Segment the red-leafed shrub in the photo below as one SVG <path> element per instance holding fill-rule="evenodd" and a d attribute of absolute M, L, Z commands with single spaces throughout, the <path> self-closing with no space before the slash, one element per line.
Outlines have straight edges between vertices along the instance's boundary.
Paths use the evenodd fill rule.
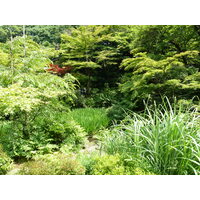
<path fill-rule="evenodd" d="M 66 66 L 62 67 L 62 68 L 57 65 L 51 64 L 49 65 L 49 69 L 46 70 L 53 73 L 54 73 L 60 76 L 66 75 L 65 74 L 70 72 L 72 69 L 72 67 L 70 66 Z"/>

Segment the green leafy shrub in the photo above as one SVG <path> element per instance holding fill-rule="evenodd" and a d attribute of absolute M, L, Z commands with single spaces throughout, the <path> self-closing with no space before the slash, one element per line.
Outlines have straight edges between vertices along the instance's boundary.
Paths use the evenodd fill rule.
<path fill-rule="evenodd" d="M 124 167 L 119 155 L 115 154 L 117 155 L 106 155 L 99 157 L 98 156 L 95 160 L 95 163 L 93 167 L 92 174 L 97 175 L 121 175 L 126 174 L 126 170 L 125 167 Z"/>
<path fill-rule="evenodd" d="M 121 155 L 117 154 L 111 155 L 106 154 L 100 155 L 99 152 L 94 152 L 90 154 L 82 153 L 78 155 L 78 159 L 80 162 L 85 168 L 86 169 L 85 174 L 90 175 L 149 175 L 154 173 L 152 173 L 147 171 L 137 166 L 136 163 L 132 162 L 128 162 L 124 160 L 124 159 Z"/>
<path fill-rule="evenodd" d="M 129 162 L 128 166 L 127 164 L 119 154 L 116 154 L 112 155 L 104 155 L 95 159 L 95 163 L 93 167 L 92 174 L 97 175 L 152 175 L 153 173 L 146 171 L 143 169 L 139 167 L 136 167 L 135 163 L 132 163 L 132 166 Z"/>
<path fill-rule="evenodd" d="M 13 121 L 1 121 L 0 124 L 0 142 L 2 145 L 6 153 L 12 158 L 16 160 L 21 159 L 29 159 L 38 154 L 41 154 L 50 153 L 58 149 L 58 146 L 52 143 L 52 139 L 50 139 L 46 133 L 39 131 L 33 130 L 31 134 L 29 139 L 25 139 L 23 136 L 22 132 L 22 128 L 21 124 Z"/>
<path fill-rule="evenodd" d="M 21 159 L 29 159 L 35 156 L 35 155 L 42 154 L 50 153 L 58 149 L 58 146 L 54 144 L 52 144 L 50 139 L 43 133 L 32 133 L 32 134 L 29 139 L 29 140 L 23 138 L 21 134 L 20 136 L 20 133 L 10 132 L 9 134 L 2 136 L 1 135 L 0 141 L 3 145 L 5 150 L 10 157 L 16 160 Z"/>
<path fill-rule="evenodd" d="M 7 171 L 11 169 L 12 163 L 12 159 L 9 157 L 7 155 L 4 151 L 3 153 L 2 147 L 0 144 L 0 175 L 2 175 L 6 174 Z"/>
<path fill-rule="evenodd" d="M 70 118 L 67 111 L 57 111 L 50 109 L 52 110 L 48 110 L 44 113 L 36 118 L 34 123 L 38 132 L 44 132 L 51 141 L 51 143 L 59 145 L 64 144 L 73 145 L 74 149 L 78 149 L 84 145 L 86 137 L 86 133 L 80 125 Z"/>
<path fill-rule="evenodd" d="M 182 111 L 182 107 L 173 106 L 166 102 L 163 106 L 156 106 L 151 110 L 147 107 L 144 115 L 141 115 L 134 113 L 122 121 L 120 125 L 115 126 L 113 130 L 107 134 L 105 134 L 104 145 L 105 151 L 111 154 L 115 154 L 118 153 L 127 159 L 135 161 L 141 167 L 157 174 L 200 174 L 200 145 L 199 147 L 200 139 L 200 127 L 199 114 L 195 113 L 195 111 L 186 110 Z"/>
<path fill-rule="evenodd" d="M 59 153 L 55 153 L 53 154 L 49 154 L 41 156 L 39 156 L 32 161 L 30 161 L 24 164 L 21 169 L 19 173 L 19 174 L 24 175 L 81 175 L 85 174 L 85 168 L 76 160 L 71 156 Z"/>
<path fill-rule="evenodd" d="M 70 151 L 75 151 L 81 148 L 84 144 L 86 138 L 84 133 L 81 127 L 75 123 L 70 123 L 65 130 L 64 134 L 66 135 L 63 140 L 61 144 L 57 144 L 54 142 L 59 140 L 57 138 L 55 139 L 55 135 L 49 135 L 55 133 L 53 132 L 47 132 L 46 134 L 41 132 L 37 133 L 32 133 L 29 140 L 23 139 L 23 137 L 19 137 L 20 133 L 12 134 L 12 133 L 6 136 L 0 138 L 0 140 L 9 156 L 15 159 L 16 160 L 26 158 L 26 159 L 30 159 L 36 155 L 41 155 L 54 152 L 54 151 L 59 149 L 60 147 L 61 146 L 66 145 L 72 150 Z M 57 131 L 56 136 L 59 136 Z"/>
<path fill-rule="evenodd" d="M 60 112 L 59 109 L 56 113 L 54 110 L 50 109 L 49 110 L 45 108 L 45 109 L 38 113 L 38 116 L 35 116 L 35 119 L 29 122 L 29 129 L 31 133 L 29 139 L 23 138 L 23 128 L 20 122 L 14 121 L 2 121 L 0 124 L 0 143 L 2 143 L 5 149 L 9 156 L 15 159 L 19 159 L 24 158 L 29 159 L 38 154 L 44 154 L 53 152 L 59 148 L 64 145 L 68 145 L 71 150 L 75 151 L 81 148 L 85 144 L 86 138 L 86 134 L 82 127 L 72 120 L 70 120 L 66 112 Z M 32 112 L 32 119 L 36 113 Z"/>
<path fill-rule="evenodd" d="M 87 133 L 92 134 L 92 132 L 94 132 L 104 127 L 108 126 L 109 122 L 109 118 L 107 117 L 106 110 L 101 108 L 79 108 L 81 109 L 76 109 L 72 110 L 69 114 L 69 118 L 73 119 L 75 121 L 82 127 L 86 130 Z"/>
<path fill-rule="evenodd" d="M 53 122 L 47 129 L 47 134 L 52 138 L 54 142 L 59 143 L 70 144 L 75 145 L 73 146 L 77 148 L 79 145 L 79 147 L 83 145 L 85 140 L 85 135 L 86 135 L 84 131 L 76 122 L 72 121 L 67 121 L 63 124 L 59 122 Z"/>
<path fill-rule="evenodd" d="M 80 162 L 85 168 L 85 174 L 88 175 L 92 175 L 93 173 L 93 168 L 96 162 L 96 158 L 99 156 L 98 153 L 99 152 L 93 152 L 89 154 L 87 153 L 82 153 L 82 152 L 78 154 L 77 158 Z"/>

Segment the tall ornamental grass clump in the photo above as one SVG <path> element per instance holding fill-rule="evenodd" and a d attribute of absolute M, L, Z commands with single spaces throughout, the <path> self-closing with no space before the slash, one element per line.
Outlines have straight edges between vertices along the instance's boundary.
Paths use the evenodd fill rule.
<path fill-rule="evenodd" d="M 153 173 L 170 175 L 200 174 L 200 115 L 193 110 L 170 104 L 168 100 L 161 106 L 154 105 L 154 109 L 150 109 L 147 105 L 144 115 L 134 113 L 126 117 L 121 124 L 114 127 L 111 133 L 105 134 L 104 149 L 111 154 L 119 153 L 124 156 L 125 159 L 136 163 L 141 167 L 151 170 Z"/>
<path fill-rule="evenodd" d="M 109 119 L 107 116 L 106 109 L 100 108 L 79 108 L 81 109 L 76 109 L 72 110 L 69 114 L 69 118 L 73 119 L 76 122 L 82 127 L 83 127 L 88 134 L 91 134 L 100 129 L 104 127 L 107 127 L 109 123 Z"/>

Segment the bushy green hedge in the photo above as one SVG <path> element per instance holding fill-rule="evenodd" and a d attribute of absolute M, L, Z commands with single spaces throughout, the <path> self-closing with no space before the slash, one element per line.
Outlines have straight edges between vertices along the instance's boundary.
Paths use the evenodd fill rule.
<path fill-rule="evenodd" d="M 88 175 L 143 175 L 154 174 L 152 173 L 147 171 L 137 166 L 135 162 L 129 163 L 131 162 L 126 162 L 123 157 L 119 154 L 115 154 L 111 155 L 103 153 L 101 156 L 98 152 L 94 152 L 90 154 L 79 154 L 78 159 L 86 169 L 85 173 Z"/>
<path fill-rule="evenodd" d="M 31 132 L 29 139 L 24 138 L 22 132 L 22 128 L 20 123 L 7 121 L 0 123 L 0 131 L 1 133 L 0 138 L 0 142 L 3 146 L 8 155 L 16 160 L 23 158 L 30 159 L 34 156 L 38 154 L 44 154 L 51 153 L 59 149 L 63 145 L 69 145 L 72 150 L 76 151 L 83 147 L 86 140 L 86 133 L 81 126 L 74 121 L 69 118 L 67 112 L 62 112 L 58 111 L 56 112 L 52 110 L 47 110 L 49 111 L 44 111 L 39 114 L 30 124 Z"/>

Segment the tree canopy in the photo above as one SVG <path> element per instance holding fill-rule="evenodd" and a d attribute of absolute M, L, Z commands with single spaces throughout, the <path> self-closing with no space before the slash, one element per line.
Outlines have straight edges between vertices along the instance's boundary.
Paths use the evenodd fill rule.
<path fill-rule="evenodd" d="M 48 68 L 49 64 L 55 64 L 59 70 L 70 69 L 64 73 L 70 72 L 79 80 L 81 88 L 85 88 L 88 95 L 97 88 L 101 90 L 107 85 L 112 88 L 113 87 L 132 101 L 141 101 L 151 96 L 152 98 L 164 95 L 173 96 L 189 99 L 193 96 L 199 96 L 199 80 L 198 82 L 200 61 L 199 57 L 200 43 L 200 29 L 198 25 L 178 25 L 174 26 L 168 25 L 147 25 L 139 26 L 125 25 L 121 26 L 117 25 L 98 25 L 76 26 L 60 26 L 46 25 L 34 26 L 26 25 L 24 34 L 23 30 L 23 26 L 7 26 L 5 25 L 0 27 L 1 42 L 0 47 L 0 65 L 9 67 L 14 74 L 18 70 L 43 71 L 44 68 Z M 2 77 L 6 74 L 8 72 L 4 71 Z"/>

